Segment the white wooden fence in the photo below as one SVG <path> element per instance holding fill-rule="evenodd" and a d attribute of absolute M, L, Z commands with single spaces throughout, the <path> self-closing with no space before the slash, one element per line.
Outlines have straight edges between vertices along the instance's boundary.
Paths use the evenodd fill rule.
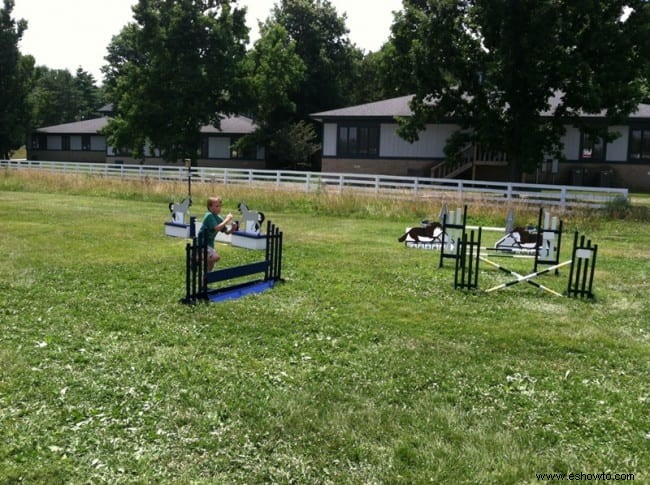
<path fill-rule="evenodd" d="M 504 201 L 517 200 L 531 204 L 559 206 L 563 208 L 574 206 L 602 207 L 617 199 L 629 199 L 629 189 L 497 182 L 363 174 L 260 170 L 201 167 L 192 167 L 192 182 L 255 185 L 271 185 L 309 192 L 327 190 L 368 192 L 380 195 L 411 197 L 439 197 L 447 195 L 469 200 L 477 198 Z M 168 165 L 118 165 L 106 163 L 61 162 L 22 160 L 0 160 L 0 168 L 20 170 L 43 170 L 68 174 L 83 174 L 130 179 L 141 179 L 146 178 L 162 181 L 188 181 L 188 171 L 185 167 Z"/>

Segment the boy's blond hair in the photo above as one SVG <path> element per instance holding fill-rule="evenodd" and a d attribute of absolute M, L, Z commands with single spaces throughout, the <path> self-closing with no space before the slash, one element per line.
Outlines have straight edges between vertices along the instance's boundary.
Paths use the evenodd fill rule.
<path fill-rule="evenodd" d="M 209 210 L 211 206 L 216 203 L 221 204 L 222 202 L 222 201 L 221 197 L 209 197 L 207 200 L 207 207 Z"/>

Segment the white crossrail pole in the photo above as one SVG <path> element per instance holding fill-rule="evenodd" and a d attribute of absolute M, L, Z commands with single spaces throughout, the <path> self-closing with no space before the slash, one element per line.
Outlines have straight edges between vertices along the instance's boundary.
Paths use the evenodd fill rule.
<path fill-rule="evenodd" d="M 511 286 L 519 283 L 524 281 L 528 281 L 538 276 L 555 270 L 572 263 L 572 261 L 570 260 L 559 264 L 551 266 L 540 271 L 523 276 L 513 272 L 510 273 L 518 279 L 508 282 L 507 282 L 486 290 L 487 293 L 491 292 Z M 550 291 L 556 294 L 558 293 L 551 290 Z M 544 289 L 550 290 L 546 288 Z"/>

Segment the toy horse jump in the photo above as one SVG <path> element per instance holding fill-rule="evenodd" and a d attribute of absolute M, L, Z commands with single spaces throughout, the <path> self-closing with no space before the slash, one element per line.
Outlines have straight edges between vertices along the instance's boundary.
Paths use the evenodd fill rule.
<path fill-rule="evenodd" d="M 169 205 L 169 210 L 172 215 L 172 222 L 179 224 L 184 224 L 186 216 L 189 212 L 189 208 L 192 204 L 191 199 L 187 198 L 188 199 L 183 199 L 180 203 L 170 202 Z"/>
<path fill-rule="evenodd" d="M 521 226 L 517 226 L 500 241 L 501 245 L 505 247 L 510 247 L 530 249 L 534 249 L 542 244 L 542 234 Z"/>
<path fill-rule="evenodd" d="M 237 206 L 242 215 L 244 223 L 243 226 L 245 232 L 254 233 L 259 234 L 261 230 L 261 225 L 264 221 L 265 217 L 263 213 L 250 210 L 247 205 L 243 201 Z"/>
<path fill-rule="evenodd" d="M 440 239 L 443 233 L 441 224 L 436 222 L 426 224 L 422 227 L 415 227 L 408 230 L 397 240 L 400 242 L 404 242 L 408 239 L 413 242 L 441 242 Z"/>

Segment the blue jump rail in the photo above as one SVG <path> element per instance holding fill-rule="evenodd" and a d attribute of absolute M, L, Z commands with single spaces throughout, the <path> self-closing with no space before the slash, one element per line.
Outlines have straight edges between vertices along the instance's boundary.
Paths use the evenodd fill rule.
<path fill-rule="evenodd" d="M 243 265 L 207 272 L 207 245 L 199 243 L 197 238 L 193 239 L 191 244 L 186 245 L 186 296 L 180 302 L 187 304 L 193 304 L 199 301 L 208 301 L 217 302 L 239 298 L 246 295 L 261 292 L 273 287 L 275 283 L 282 280 L 282 248 L 283 234 L 271 221 L 267 221 L 266 244 L 265 256 L 264 260 Z M 211 284 L 228 281 L 257 274 L 261 275 L 258 279 L 219 288 L 210 288 Z"/>

